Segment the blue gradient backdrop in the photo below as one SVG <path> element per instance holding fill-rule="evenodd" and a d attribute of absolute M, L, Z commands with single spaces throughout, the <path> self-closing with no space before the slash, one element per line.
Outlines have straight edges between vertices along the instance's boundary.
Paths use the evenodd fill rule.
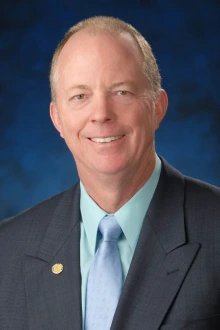
<path fill-rule="evenodd" d="M 156 137 L 157 151 L 171 163 L 185 174 L 204 180 L 216 185 L 220 185 L 219 165 L 220 161 L 220 114 L 219 110 L 220 102 L 219 90 L 220 62 L 220 2 L 211 0 L 204 1 L 138 0 L 134 1 L 120 0 L 71 1 L 67 0 L 58 1 L 46 0 L 18 1 L 9 0 L 0 5 L 0 130 L 0 219 L 14 215 L 38 202 L 71 186 L 77 179 L 76 169 L 71 155 L 50 122 L 48 109 L 50 98 L 48 79 L 49 66 L 54 49 L 68 28 L 80 20 L 95 15 L 108 15 L 118 17 L 132 24 L 144 35 L 151 45 L 158 61 L 163 79 L 163 86 L 169 94 L 169 111 Z"/>

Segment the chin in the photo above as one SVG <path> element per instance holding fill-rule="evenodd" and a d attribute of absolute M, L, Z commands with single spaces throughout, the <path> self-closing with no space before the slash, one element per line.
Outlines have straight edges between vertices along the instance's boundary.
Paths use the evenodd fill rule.
<path fill-rule="evenodd" d="M 118 165 L 117 167 L 115 163 L 114 166 L 110 166 L 109 164 L 105 166 L 100 166 L 100 163 L 98 167 L 97 165 L 95 168 L 98 173 L 103 174 L 110 175 L 114 175 L 122 172 L 125 171 L 126 167 L 118 164 Z"/>
<path fill-rule="evenodd" d="M 108 159 L 103 160 L 103 159 L 98 161 L 98 160 L 92 162 L 90 161 L 86 162 L 86 164 L 84 159 L 83 162 L 76 162 L 77 167 L 80 174 L 85 173 L 87 176 L 95 174 L 96 175 L 110 175 L 108 176 L 114 175 L 128 171 L 128 163 L 124 161 L 121 159 L 117 161 L 115 159 L 110 161 L 110 159 L 106 160 Z"/>

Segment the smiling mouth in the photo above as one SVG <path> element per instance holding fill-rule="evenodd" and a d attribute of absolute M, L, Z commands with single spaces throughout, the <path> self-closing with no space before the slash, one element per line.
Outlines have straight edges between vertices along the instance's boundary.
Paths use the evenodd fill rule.
<path fill-rule="evenodd" d="M 121 139 L 122 137 L 123 139 L 124 135 L 118 135 L 120 136 L 115 136 L 103 138 L 97 138 L 99 137 L 95 138 L 90 138 L 91 141 L 98 143 L 106 143 Z"/>

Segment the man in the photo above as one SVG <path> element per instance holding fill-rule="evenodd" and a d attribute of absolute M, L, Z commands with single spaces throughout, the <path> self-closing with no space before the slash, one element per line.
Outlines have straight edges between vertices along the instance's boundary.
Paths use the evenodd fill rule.
<path fill-rule="evenodd" d="M 220 321 L 220 190 L 205 183 L 185 177 L 156 155 L 154 144 L 154 135 L 165 115 L 167 107 L 167 95 L 161 87 L 161 80 L 158 68 L 150 47 L 143 37 L 131 26 L 115 18 L 103 17 L 94 17 L 76 25 L 70 29 L 54 54 L 51 69 L 52 102 L 49 109 L 52 121 L 74 156 L 80 181 L 69 190 L 47 200 L 13 218 L 3 221 L 0 228 L 1 259 L 0 280 L 0 329 L 21 330 L 62 330 L 77 329 L 148 330 L 164 329 L 169 330 L 188 329 L 192 330 L 219 329 Z M 115 250 L 120 258 L 120 277 L 118 268 L 115 279 L 121 277 L 123 286 L 117 299 L 112 295 L 116 302 L 113 315 L 109 316 L 110 294 L 106 305 L 98 300 L 100 288 L 94 289 L 91 297 L 90 288 L 97 280 L 101 282 L 107 269 L 102 268 L 103 276 L 92 276 L 95 261 L 105 240 L 100 233 L 99 222 L 108 217 L 116 219 L 122 233 L 116 242 Z M 91 325 L 90 310 L 95 301 L 100 305 L 92 311 L 95 325 Z M 114 285 L 112 274 L 109 278 L 109 285 Z M 101 323 L 104 316 L 109 323 Z M 89 304 L 90 298 L 94 298 L 93 303 Z"/>

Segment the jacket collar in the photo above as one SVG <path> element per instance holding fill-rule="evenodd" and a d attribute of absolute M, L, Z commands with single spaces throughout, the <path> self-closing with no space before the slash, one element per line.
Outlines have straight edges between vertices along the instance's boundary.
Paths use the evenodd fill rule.
<path fill-rule="evenodd" d="M 187 244 L 184 223 L 184 177 L 167 163 L 162 157 L 162 169 L 160 178 L 154 195 L 145 218 L 137 245 L 124 286 L 112 324 L 111 330 L 126 329 L 135 329 L 144 330 L 147 328 L 154 330 L 159 329 L 163 320 L 177 293 L 187 273 L 193 262 L 199 248 L 199 244 L 195 243 Z"/>

